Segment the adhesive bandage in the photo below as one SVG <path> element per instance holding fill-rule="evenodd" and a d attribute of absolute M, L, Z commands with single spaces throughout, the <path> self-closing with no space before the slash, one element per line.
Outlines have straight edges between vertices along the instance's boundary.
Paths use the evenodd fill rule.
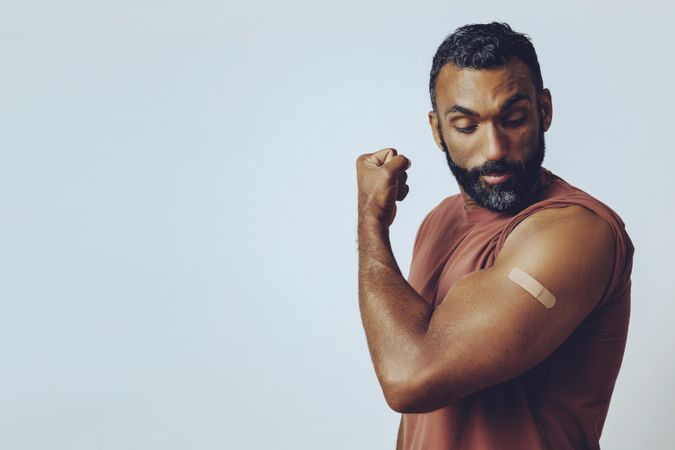
<path fill-rule="evenodd" d="M 554 307 L 556 303 L 556 299 L 554 295 L 535 279 L 525 272 L 518 268 L 513 268 L 509 275 L 509 279 L 527 291 L 548 309 L 550 309 Z"/>

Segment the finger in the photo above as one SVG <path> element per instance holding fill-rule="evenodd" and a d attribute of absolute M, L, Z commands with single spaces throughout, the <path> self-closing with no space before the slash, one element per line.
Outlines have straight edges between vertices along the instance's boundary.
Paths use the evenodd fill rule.
<path fill-rule="evenodd" d="M 385 161 L 389 161 L 391 158 L 397 154 L 396 150 L 392 148 L 386 148 L 373 153 L 362 154 L 358 157 L 356 161 L 356 167 L 362 166 L 379 167 L 385 164 Z"/>
<path fill-rule="evenodd" d="M 397 177 L 397 182 L 401 185 L 405 184 L 408 178 L 408 175 L 406 171 L 402 171 L 404 172 L 400 172 Z"/>
<path fill-rule="evenodd" d="M 396 201 L 400 201 L 404 200 L 407 195 L 409 191 L 409 186 L 406 184 L 401 184 L 403 185 L 399 185 L 399 188 L 397 192 L 397 196 Z"/>
<path fill-rule="evenodd" d="M 390 170 L 392 174 L 398 174 L 398 173 L 406 170 L 410 167 L 411 163 L 409 159 L 402 155 L 398 155 L 391 158 L 384 166 L 385 167 Z"/>
<path fill-rule="evenodd" d="M 378 161 L 381 165 L 386 163 L 391 160 L 391 159 L 397 155 L 397 153 L 396 149 L 392 148 L 387 148 L 380 150 L 372 154 Z"/>
<path fill-rule="evenodd" d="M 408 177 L 407 173 L 404 171 L 398 174 L 396 182 L 397 186 L 397 190 L 396 199 L 400 201 L 405 197 L 407 187 L 406 182 Z"/>

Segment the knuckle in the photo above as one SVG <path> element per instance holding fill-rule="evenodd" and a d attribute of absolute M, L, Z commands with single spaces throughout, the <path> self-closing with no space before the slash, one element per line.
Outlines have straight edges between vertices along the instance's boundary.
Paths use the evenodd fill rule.
<path fill-rule="evenodd" d="M 356 158 L 356 164 L 357 168 L 360 166 L 362 166 L 370 155 L 371 154 L 362 154 Z"/>

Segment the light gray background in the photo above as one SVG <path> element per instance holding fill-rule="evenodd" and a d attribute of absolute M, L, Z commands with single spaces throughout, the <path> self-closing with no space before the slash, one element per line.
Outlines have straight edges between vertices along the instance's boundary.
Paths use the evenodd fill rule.
<path fill-rule="evenodd" d="M 393 449 L 399 416 L 386 408 L 370 363 L 357 306 L 356 199 L 354 158 L 391 145 L 411 158 L 410 191 L 391 230 L 395 255 L 407 275 L 415 229 L 429 209 L 458 189 L 426 126 L 428 74 L 433 53 L 445 35 L 464 23 L 503 20 L 532 37 L 540 57 L 545 84 L 553 92 L 554 122 L 547 136 L 547 167 L 612 206 L 623 217 L 636 248 L 630 338 L 602 439 L 606 449 L 670 448 L 674 412 L 673 311 L 673 132 L 673 9 L 665 1 L 615 2 L 384 2 L 369 0 L 330 2 L 254 0 L 245 2 L 128 0 L 111 2 L 1 0 L 0 7 L 0 449 Z"/>

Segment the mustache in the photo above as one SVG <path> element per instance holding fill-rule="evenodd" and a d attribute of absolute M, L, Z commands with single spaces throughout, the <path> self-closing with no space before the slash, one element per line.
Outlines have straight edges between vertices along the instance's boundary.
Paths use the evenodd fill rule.
<path fill-rule="evenodd" d="M 524 171 L 524 167 L 516 163 L 511 163 L 503 160 L 499 161 L 494 161 L 490 160 L 485 162 L 480 166 L 469 170 L 470 174 L 476 177 L 480 176 L 497 175 L 502 175 L 508 173 L 512 173 L 520 176 Z"/>

